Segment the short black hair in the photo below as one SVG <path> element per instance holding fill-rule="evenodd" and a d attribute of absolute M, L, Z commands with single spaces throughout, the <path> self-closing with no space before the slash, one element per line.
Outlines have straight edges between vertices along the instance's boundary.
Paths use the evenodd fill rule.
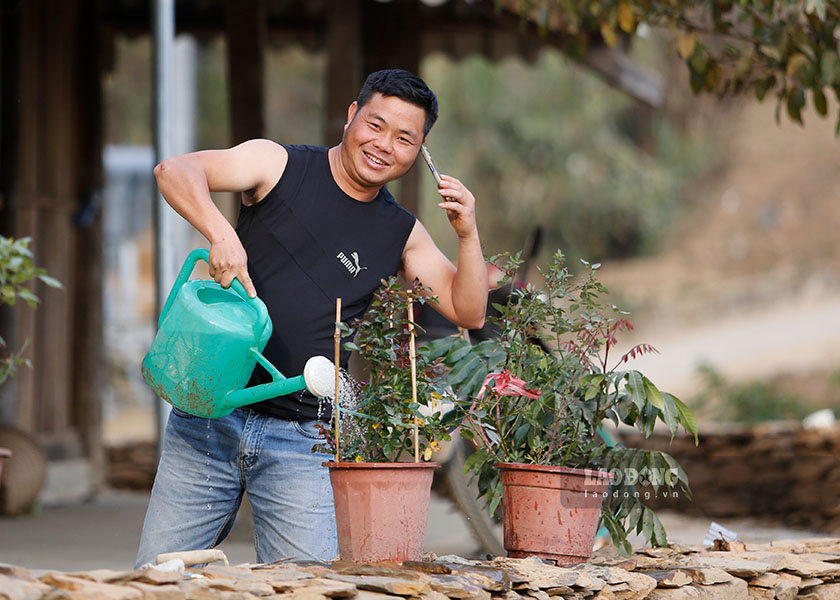
<path fill-rule="evenodd" d="M 424 137 L 426 136 L 438 118 L 438 104 L 436 96 L 423 80 L 410 72 L 400 69 L 387 69 L 371 73 L 366 79 L 356 101 L 360 109 L 376 93 L 380 93 L 384 96 L 391 96 L 396 97 L 424 109 L 426 116 L 424 128 Z"/>

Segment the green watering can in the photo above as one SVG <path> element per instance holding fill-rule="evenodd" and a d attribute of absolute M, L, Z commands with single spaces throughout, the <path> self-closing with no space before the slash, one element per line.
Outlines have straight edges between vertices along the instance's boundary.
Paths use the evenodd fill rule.
<path fill-rule="evenodd" d="M 273 326 L 264 302 L 257 298 L 250 298 L 241 282 L 234 279 L 229 290 L 214 281 L 202 280 L 188 280 L 196 262 L 209 260 L 209 250 L 197 249 L 189 254 L 169 294 L 160 316 L 157 333 L 142 363 L 143 377 L 156 393 L 167 402 L 184 411 L 197 416 L 215 418 L 226 416 L 236 408 L 305 389 L 322 398 L 334 394 L 334 365 L 324 356 L 311 357 L 307 362 L 302 375 L 286 378 L 261 354 L 271 335 Z M 245 388 L 257 362 L 272 376 L 272 382 Z"/>

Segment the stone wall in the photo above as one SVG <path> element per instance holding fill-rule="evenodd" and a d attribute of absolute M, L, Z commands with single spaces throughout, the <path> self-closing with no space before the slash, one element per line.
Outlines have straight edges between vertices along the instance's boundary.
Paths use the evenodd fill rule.
<path fill-rule="evenodd" d="M 106 482 L 108 486 L 117 489 L 142 490 L 142 491 L 151 490 L 157 467 L 157 461 L 156 446 L 154 442 L 138 442 L 106 448 Z"/>
<path fill-rule="evenodd" d="M 656 509 L 670 509 L 689 514 L 712 518 L 745 517 L 766 517 L 787 525 L 835 533 L 840 532 L 840 427 L 814 430 L 805 430 L 799 422 L 777 422 L 750 426 L 708 425 L 701 427 L 699 446 L 695 446 L 693 437 L 680 433 L 671 442 L 669 431 L 658 430 L 647 440 L 633 431 L 620 431 L 621 442 L 629 446 L 658 449 L 668 452 L 678 460 L 689 476 L 693 497 L 657 497 L 650 489 L 645 504 Z M 113 488 L 150 490 L 156 467 L 155 447 L 151 442 L 108 449 L 107 483 Z"/>
<path fill-rule="evenodd" d="M 693 499 L 682 496 L 675 498 L 653 497 L 644 503 L 656 509 L 665 508 L 708 517 L 769 517 L 789 525 L 831 532 L 840 532 L 840 427 L 812 430 L 805 430 L 799 422 L 776 422 L 750 426 L 729 426 L 717 425 L 701 427 L 698 447 L 691 436 L 679 434 L 671 441 L 669 431 L 658 431 L 646 439 L 634 433 L 621 434 L 621 441 L 627 446 L 658 449 L 669 453 L 679 461 L 689 477 Z"/>

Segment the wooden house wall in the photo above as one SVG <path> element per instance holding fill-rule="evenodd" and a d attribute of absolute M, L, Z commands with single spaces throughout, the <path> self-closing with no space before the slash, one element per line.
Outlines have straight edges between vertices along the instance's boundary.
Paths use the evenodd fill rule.
<path fill-rule="evenodd" d="M 39 283 L 34 288 L 41 301 L 37 311 L 22 307 L 14 311 L 12 342 L 18 348 L 24 343 L 33 368 L 21 368 L 13 381 L 16 391 L 12 425 L 35 435 L 52 459 L 86 457 L 97 463 L 101 454 L 99 436 L 98 364 L 101 359 L 101 260 L 99 223 L 95 193 L 101 181 L 101 144 L 98 34 L 94 2 L 82 0 L 39 0 L 3 1 L 3 28 L 17 30 L 16 46 L 4 46 L 3 66 L 4 96 L 14 92 L 13 102 L 4 101 L 4 122 L 16 125 L 3 132 L 3 157 L 14 157 L 13 180 L 4 182 L 3 232 L 9 235 L 32 238 L 33 261 L 63 283 L 63 289 L 51 289 Z"/>

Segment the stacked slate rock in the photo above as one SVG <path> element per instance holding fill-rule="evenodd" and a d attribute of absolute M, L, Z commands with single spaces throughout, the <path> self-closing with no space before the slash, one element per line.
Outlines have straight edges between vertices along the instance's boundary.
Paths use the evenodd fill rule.
<path fill-rule="evenodd" d="M 674 457 L 684 469 L 691 484 L 692 495 L 655 493 L 648 488 L 643 490 L 645 504 L 655 510 L 664 509 L 716 519 L 747 517 L 763 517 L 792 526 L 818 531 L 840 533 L 840 462 L 836 459 L 840 451 L 840 424 L 821 429 L 806 429 L 798 420 L 750 425 L 706 424 L 700 426 L 698 446 L 692 436 L 682 433 L 672 436 L 666 428 L 657 430 L 647 438 L 633 431 L 620 430 L 621 441 L 628 447 L 663 450 Z"/>
<path fill-rule="evenodd" d="M 466 560 L 455 556 L 427 556 L 427 560 L 396 565 L 313 564 L 290 563 L 225 566 L 213 564 L 199 568 L 168 570 L 152 567 L 122 572 L 101 569 L 77 573 L 29 570 L 10 565 L 0 565 L 0 600 L 323 600 L 336 599 L 373 600 L 674 600 L 693 599 L 720 600 L 779 599 L 828 600 L 840 597 L 840 539 L 817 539 L 761 545 L 726 544 L 724 550 L 672 546 L 666 549 L 642 549 L 629 557 L 598 555 L 587 564 L 568 567 L 554 566 L 534 557 L 523 559 L 497 558 L 485 561 Z"/>

